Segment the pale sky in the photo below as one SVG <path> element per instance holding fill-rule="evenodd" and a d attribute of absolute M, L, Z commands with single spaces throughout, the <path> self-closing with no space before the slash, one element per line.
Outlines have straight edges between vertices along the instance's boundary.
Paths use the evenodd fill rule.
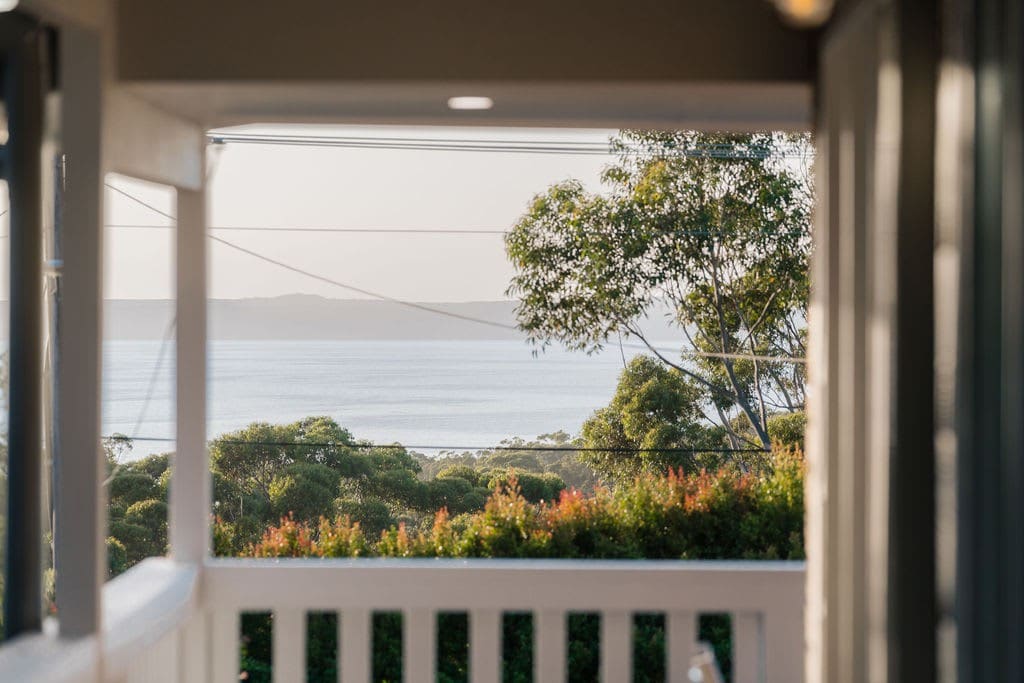
<path fill-rule="evenodd" d="M 531 197 L 556 182 L 572 177 L 597 190 L 599 174 L 612 157 L 424 150 L 374 150 L 242 144 L 228 144 L 211 150 L 211 225 L 438 229 L 508 229 L 524 211 Z M 434 302 L 502 299 L 512 273 L 500 235 L 318 234 L 307 233 L 214 231 L 215 235 L 294 266 L 396 298 Z M 172 297 L 173 232 L 108 227 L 105 293 L 111 299 L 160 299 Z M 211 242 L 210 298 L 264 297 L 307 292 L 333 298 L 361 298 Z M 613 130 L 332 126 L 263 126 L 241 129 L 247 132 L 327 135 L 561 141 L 607 141 Z M 108 224 L 158 225 L 170 222 L 114 192 L 107 192 Z M 173 213 L 173 194 L 167 188 L 113 176 L 109 181 L 161 209 Z"/>

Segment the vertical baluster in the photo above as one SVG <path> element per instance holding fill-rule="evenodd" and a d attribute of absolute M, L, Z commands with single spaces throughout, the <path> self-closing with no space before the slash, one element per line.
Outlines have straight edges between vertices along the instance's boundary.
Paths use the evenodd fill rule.
<path fill-rule="evenodd" d="M 182 636 L 182 630 L 175 630 L 166 636 L 161 647 L 160 667 L 161 666 L 158 680 L 170 683 L 175 683 L 179 680 L 181 667 L 181 662 L 177 659 L 177 654 L 179 650 L 179 643 Z"/>
<path fill-rule="evenodd" d="M 211 675 L 210 680 L 214 683 L 219 683 L 238 680 L 239 670 L 240 614 L 233 610 L 227 611 L 215 611 L 210 615 L 212 636 L 211 649 Z"/>
<path fill-rule="evenodd" d="M 347 609 L 340 613 L 340 651 L 341 665 L 338 669 L 341 679 L 341 683 L 366 683 L 370 680 L 372 657 L 372 642 L 371 615 L 368 609 Z"/>
<path fill-rule="evenodd" d="M 666 641 L 668 664 L 668 682 L 673 683 L 688 683 L 691 660 L 696 650 L 696 644 L 698 635 L 697 626 L 697 616 L 694 612 L 686 611 L 671 611 L 666 617 Z"/>
<path fill-rule="evenodd" d="M 734 682 L 739 683 L 764 683 L 762 620 L 761 615 L 756 613 L 736 613 L 732 615 L 733 625 L 733 654 Z M 793 634 L 798 637 L 803 634 Z"/>
<path fill-rule="evenodd" d="M 470 636 L 470 681 L 501 681 L 501 612 L 493 609 L 479 609 L 471 611 L 469 616 Z"/>
<path fill-rule="evenodd" d="M 566 672 L 566 615 L 563 611 L 549 610 L 542 610 L 535 613 L 534 618 L 534 652 L 535 682 L 540 683 L 561 683 L 565 680 Z"/>
<path fill-rule="evenodd" d="M 625 682 L 630 681 L 632 677 L 632 616 L 629 612 L 619 611 L 608 611 L 601 614 L 601 635 L 600 650 L 601 672 L 602 681 L 606 683 Z"/>
<path fill-rule="evenodd" d="M 436 614 L 430 609 L 414 609 L 403 612 L 403 661 L 404 683 L 433 683 L 436 675 L 435 653 L 436 647 L 435 635 L 436 629 Z"/>
<path fill-rule="evenodd" d="M 769 611 L 764 616 L 763 628 L 765 667 L 764 679 L 769 683 L 802 683 L 804 679 L 804 629 L 802 601 L 795 601 L 781 608 Z"/>
<path fill-rule="evenodd" d="M 306 614 L 303 610 L 293 609 L 281 609 L 274 612 L 272 633 L 273 645 L 272 661 L 274 683 L 304 683 L 306 676 Z"/>
<path fill-rule="evenodd" d="M 175 657 L 179 663 L 177 683 L 189 683 L 207 680 L 206 671 L 208 646 L 207 629 L 207 621 L 202 613 L 192 615 L 180 630 Z"/>

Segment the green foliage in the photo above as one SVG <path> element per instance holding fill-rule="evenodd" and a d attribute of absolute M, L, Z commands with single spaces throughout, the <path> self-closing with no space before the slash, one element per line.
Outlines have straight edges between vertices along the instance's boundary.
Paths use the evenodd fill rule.
<path fill-rule="evenodd" d="M 325 465 L 314 463 L 296 463 L 288 467 L 283 473 L 272 478 L 269 490 L 270 508 L 276 516 L 294 515 L 297 519 L 305 521 L 314 521 L 330 509 L 337 494 L 339 479 L 337 471 Z"/>
<path fill-rule="evenodd" d="M 769 418 L 767 424 L 769 435 L 776 444 L 784 447 L 800 449 L 804 449 L 804 438 L 807 422 L 806 412 L 801 411 L 796 412 L 775 415 Z"/>
<path fill-rule="evenodd" d="M 228 480 L 237 484 L 244 493 L 262 495 L 266 500 L 270 500 L 270 488 L 274 478 L 294 464 L 319 464 L 354 476 L 363 471 L 364 467 L 356 451 L 353 436 L 328 417 L 309 417 L 291 424 L 281 425 L 254 423 L 243 429 L 220 436 L 211 443 L 211 461 L 214 470 Z"/>
<path fill-rule="evenodd" d="M 123 463 L 120 466 L 122 470 L 127 473 L 138 473 L 148 476 L 155 481 L 160 479 L 162 475 L 169 472 L 170 454 L 165 453 L 150 455 L 131 462 Z"/>
<path fill-rule="evenodd" d="M 117 459 L 131 452 L 131 442 L 124 436 L 109 441 L 106 447 L 110 467 L 109 484 L 109 498 L 110 538 L 107 543 L 108 564 L 113 577 L 147 557 L 165 554 L 167 545 L 167 482 L 170 475 L 168 454 L 151 455 L 132 462 L 119 463 Z"/>
<path fill-rule="evenodd" d="M 557 500 L 561 493 L 567 488 L 565 482 L 556 474 L 550 472 L 539 474 L 511 470 L 504 472 L 498 472 L 492 475 L 487 484 L 490 490 L 506 489 L 512 486 L 518 485 L 520 493 L 528 502 L 533 503 Z"/>
<path fill-rule="evenodd" d="M 108 560 L 108 579 L 120 574 L 128 569 L 128 559 L 127 550 L 122 542 L 112 536 L 108 536 L 105 542 Z"/>
<path fill-rule="evenodd" d="M 701 389 L 678 369 L 669 367 L 650 356 L 641 355 L 634 357 L 622 372 L 610 405 L 597 411 L 583 424 L 582 439 L 585 446 L 592 449 L 610 449 L 581 452 L 580 459 L 609 481 L 625 481 L 643 472 L 662 473 L 672 466 L 692 470 L 700 463 L 718 465 L 701 461 L 696 452 L 664 450 L 668 449 L 721 448 L 724 444 L 721 432 L 702 424 Z"/>
<path fill-rule="evenodd" d="M 359 539 L 354 546 L 360 554 L 390 556 L 514 557 L 697 559 L 762 558 L 796 559 L 803 558 L 803 460 L 800 452 L 782 448 L 775 452 L 769 467 L 746 473 L 735 467 L 724 467 L 716 472 L 672 470 L 663 475 L 645 473 L 612 489 L 600 488 L 591 496 L 565 489 L 554 501 L 531 503 L 523 494 L 520 481 L 513 477 L 493 491 L 482 511 L 453 517 L 445 509 L 438 512 L 430 529 L 409 531 L 403 524 L 386 530 L 375 544 L 367 542 L 358 523 L 345 516 L 323 521 L 316 527 L 289 518 L 268 530 L 261 541 L 248 549 L 246 554 L 277 557 L 289 555 L 343 557 L 347 546 L 336 539 Z M 323 538 L 331 539 L 330 550 L 321 545 Z"/>
<path fill-rule="evenodd" d="M 123 471 L 118 473 L 111 479 L 109 493 L 111 500 L 120 504 L 125 507 L 134 503 L 155 498 L 158 492 L 157 484 L 153 477 L 148 474 Z"/>
<path fill-rule="evenodd" d="M 155 539 L 149 529 L 140 525 L 121 520 L 111 520 L 109 527 L 110 536 L 117 540 L 126 550 L 127 568 L 136 564 L 147 557 L 162 554 L 166 543 L 166 538 Z"/>
<path fill-rule="evenodd" d="M 444 468 L 436 474 L 435 479 L 461 479 L 466 481 L 472 487 L 486 485 L 486 482 L 482 480 L 481 472 L 469 465 L 461 464 L 453 464 Z"/>
<path fill-rule="evenodd" d="M 438 457 L 429 457 L 419 454 L 415 456 L 421 468 L 420 479 L 425 481 L 452 476 L 465 478 L 476 486 L 486 486 L 495 472 L 509 472 L 537 474 L 551 473 L 560 477 L 567 487 L 590 492 L 598 482 L 598 475 L 591 467 L 578 459 L 579 453 L 572 449 L 581 443 L 562 430 L 552 433 L 539 435 L 536 439 L 528 441 L 518 437 L 503 440 L 499 445 L 501 450 L 482 450 L 475 453 L 444 453 Z"/>
<path fill-rule="evenodd" d="M 342 516 L 353 520 L 357 520 L 367 534 L 373 537 L 378 537 L 383 531 L 397 523 L 388 505 L 378 500 L 359 500 L 351 498 L 337 499 L 336 505 L 337 513 Z"/>
<path fill-rule="evenodd" d="M 127 508 L 125 515 L 125 521 L 131 524 L 136 524 L 145 528 L 155 537 L 165 535 L 167 522 L 168 508 L 166 502 L 155 500 L 144 500 L 133 504 Z"/>
<path fill-rule="evenodd" d="M 520 327 L 540 346 L 558 342 L 570 348 L 593 352 L 620 334 L 646 341 L 642 324 L 655 302 L 666 304 L 687 350 L 713 354 L 743 353 L 768 356 L 804 356 L 812 191 L 807 175 L 781 156 L 781 147 L 808 140 L 773 134 L 732 134 L 688 132 L 622 131 L 612 144 L 621 152 L 618 162 L 604 172 L 605 192 L 591 194 L 577 181 L 562 182 L 537 195 L 506 238 L 506 253 L 517 271 L 507 293 L 520 301 L 517 312 Z M 740 414 L 765 448 L 770 446 L 766 423 L 770 404 L 794 411 L 802 406 L 804 379 L 801 364 L 707 356 L 690 359 L 661 351 L 658 358 L 695 382 L 720 427 L 732 433 L 731 416 Z"/>

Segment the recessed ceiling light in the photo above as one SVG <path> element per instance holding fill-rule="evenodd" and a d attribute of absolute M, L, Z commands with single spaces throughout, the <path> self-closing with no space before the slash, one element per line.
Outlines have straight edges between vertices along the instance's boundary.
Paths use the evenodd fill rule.
<path fill-rule="evenodd" d="M 494 103 L 491 98 L 483 96 L 457 96 L 449 98 L 447 103 L 449 108 L 455 110 L 488 110 L 492 108 Z"/>
<path fill-rule="evenodd" d="M 19 5 L 19 0 L 0 0 L 0 12 L 8 12 L 14 10 Z"/>

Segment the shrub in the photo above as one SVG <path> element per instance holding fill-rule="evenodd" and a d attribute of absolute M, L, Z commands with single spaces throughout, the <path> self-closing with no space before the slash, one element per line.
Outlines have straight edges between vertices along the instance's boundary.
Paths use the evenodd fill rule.
<path fill-rule="evenodd" d="M 455 464 L 447 467 L 437 473 L 435 479 L 462 479 L 469 483 L 472 487 L 482 486 L 486 483 L 481 480 L 481 475 L 477 470 L 467 465 L 461 464 Z"/>
<path fill-rule="evenodd" d="M 289 466 L 284 474 L 273 479 L 269 488 L 271 509 L 276 517 L 292 515 L 302 521 L 315 522 L 325 511 L 330 510 L 337 492 L 340 477 L 337 472 L 325 465 L 312 463 L 299 463 Z"/>
<path fill-rule="evenodd" d="M 124 521 L 112 521 L 109 526 L 109 534 L 126 548 L 127 566 L 129 568 L 145 558 L 158 553 L 153 552 L 153 539 L 150 531 L 144 527 Z"/>
<path fill-rule="evenodd" d="M 127 508 L 124 519 L 130 523 L 138 524 L 152 530 L 158 530 L 167 525 L 168 507 L 165 502 L 154 499 L 150 499 L 134 503 Z"/>
<path fill-rule="evenodd" d="M 108 562 L 108 578 L 114 577 L 122 573 L 128 569 L 128 557 L 126 547 L 116 538 L 112 536 L 106 538 L 106 547 Z"/>
<path fill-rule="evenodd" d="M 528 501 L 532 503 L 556 500 L 562 491 L 567 488 L 565 483 L 557 474 L 551 473 L 540 474 L 515 471 L 511 469 L 505 472 L 498 472 L 492 475 L 488 483 L 488 488 L 495 491 L 499 488 L 508 488 L 513 480 L 517 483 L 521 495 Z"/>
<path fill-rule="evenodd" d="M 396 524 L 390 509 L 386 504 L 378 500 L 359 500 L 352 498 L 341 498 L 335 502 L 337 514 L 358 523 L 367 534 L 374 537 L 379 536 L 381 532 Z"/>
<path fill-rule="evenodd" d="M 806 412 L 800 412 L 784 413 L 773 416 L 767 420 L 767 428 L 769 435 L 775 443 L 785 448 L 803 449 L 807 421 Z"/>
<path fill-rule="evenodd" d="M 495 488 L 481 511 L 452 517 L 445 507 L 438 512 L 430 529 L 411 530 L 403 523 L 384 531 L 376 543 L 366 543 L 364 553 L 382 556 L 535 557 L 592 558 L 709 559 L 751 558 L 796 559 L 803 558 L 803 458 L 795 449 L 777 449 L 769 466 L 749 473 L 727 465 L 716 472 L 702 471 L 690 474 L 676 468 L 663 475 L 641 473 L 630 483 L 611 488 L 599 487 L 589 496 L 574 490 L 562 490 L 553 501 L 533 503 L 524 495 L 521 475 L 512 474 L 492 480 Z M 300 556 L 324 556 L 320 541 L 326 530 L 345 536 L 353 525 L 351 516 L 339 516 L 333 523 L 322 520 L 317 528 L 289 517 L 267 531 L 259 545 L 251 546 L 246 554 L 265 552 L 272 546 L 276 557 L 293 551 Z M 445 479 L 445 486 L 462 491 L 469 484 L 461 479 Z M 548 484 L 543 477 L 535 476 L 524 480 Z M 345 502 L 346 511 L 366 504 Z"/>
<path fill-rule="evenodd" d="M 110 498 L 126 507 L 139 501 L 155 498 L 157 493 L 157 485 L 153 477 L 148 474 L 128 471 L 120 471 L 110 480 Z"/>

